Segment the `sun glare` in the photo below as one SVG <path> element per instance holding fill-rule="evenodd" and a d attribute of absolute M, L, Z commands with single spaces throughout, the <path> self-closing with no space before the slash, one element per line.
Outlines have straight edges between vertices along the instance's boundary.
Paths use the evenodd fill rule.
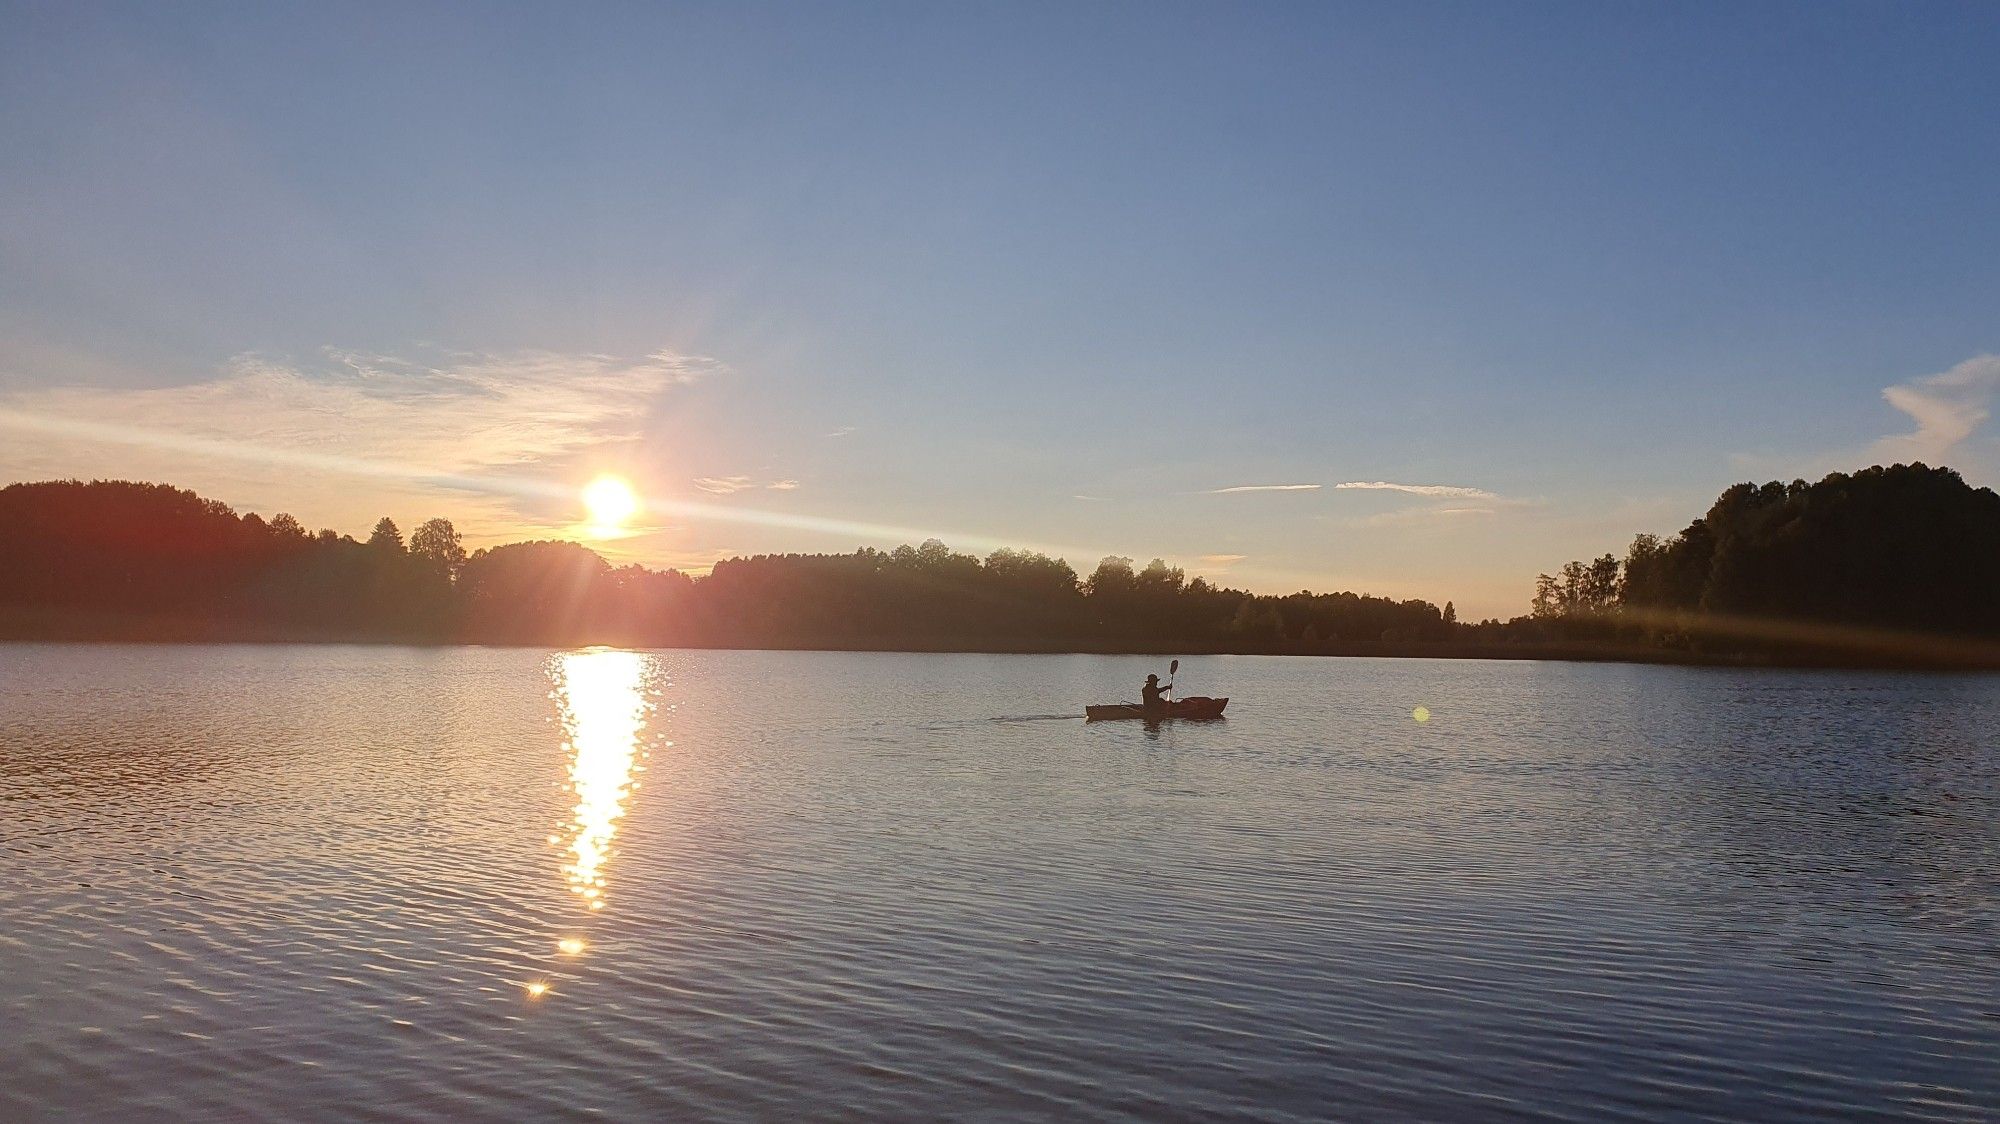
<path fill-rule="evenodd" d="M 617 529 L 639 511 L 640 499 L 628 482 L 616 476 L 604 475 L 591 482 L 583 491 L 582 499 L 593 526 L 609 529 Z"/>

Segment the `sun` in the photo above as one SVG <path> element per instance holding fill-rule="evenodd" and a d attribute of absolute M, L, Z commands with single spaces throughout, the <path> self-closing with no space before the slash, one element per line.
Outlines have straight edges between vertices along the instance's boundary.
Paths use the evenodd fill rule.
<path fill-rule="evenodd" d="M 638 496 L 628 482 L 618 476 L 604 475 L 595 479 L 583 490 L 582 499 L 593 526 L 605 529 L 617 529 L 639 511 L 641 504 Z"/>

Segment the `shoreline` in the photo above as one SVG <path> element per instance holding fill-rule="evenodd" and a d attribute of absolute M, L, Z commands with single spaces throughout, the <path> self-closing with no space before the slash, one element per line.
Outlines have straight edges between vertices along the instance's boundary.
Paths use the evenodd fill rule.
<path fill-rule="evenodd" d="M 563 649 L 602 646 L 648 650 L 801 652 L 938 655 L 955 654 L 1141 656 L 1163 658 L 1238 656 L 1589 663 L 1783 670 L 1891 670 L 1992 673 L 2000 670 L 2000 662 L 1966 659 L 1891 658 L 1846 651 L 1768 652 L 1703 652 L 1606 642 L 1533 642 L 1485 644 L 1444 641 L 1363 641 L 1310 645 L 1273 645 L 1247 649 L 1210 645 L 1170 649 L 1136 644 L 1057 642 L 982 642 L 889 640 L 826 642 L 718 642 L 596 634 L 567 637 L 405 637 L 325 634 L 297 635 L 212 630 L 198 636 L 193 629 L 164 628 L 113 633 L 79 629 L 41 633 L 0 631 L 0 644 L 225 645 Z"/>

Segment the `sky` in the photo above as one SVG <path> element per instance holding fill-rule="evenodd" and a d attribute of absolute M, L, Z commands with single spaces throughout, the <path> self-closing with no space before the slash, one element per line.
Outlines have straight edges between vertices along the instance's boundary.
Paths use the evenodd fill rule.
<path fill-rule="evenodd" d="M 1105 554 L 1153 558 L 1256 592 L 1344 589 L 1454 603 L 1462 620 L 1524 613 L 1536 573 L 1686 526 L 1728 485 L 1919 459 L 2000 484 L 2000 442 L 1987 416 L 2000 381 L 2000 9 L 1986 4 L 1216 4 L 390 5 L 0 4 L 0 482 L 63 477 L 163 480 L 256 512 L 363 536 L 376 519 L 452 518 L 472 543 L 580 536 L 614 560 L 699 569 L 732 554 L 886 547 L 931 536 L 976 554 L 1014 545 L 1059 552 L 1085 573 Z M 630 478 L 650 509 L 624 537 L 593 537 L 575 497 L 600 472 Z"/>

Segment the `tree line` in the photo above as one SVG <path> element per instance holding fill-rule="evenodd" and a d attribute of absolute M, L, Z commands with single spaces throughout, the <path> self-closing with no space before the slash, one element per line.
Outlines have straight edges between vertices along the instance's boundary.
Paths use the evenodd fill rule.
<path fill-rule="evenodd" d="M 1862 651 L 1873 645 L 1889 645 L 1896 655 L 1881 662 L 1930 662 L 1991 662 L 2000 633 L 2000 494 L 1969 485 L 1952 469 L 1916 463 L 1830 474 L 1817 482 L 1738 484 L 1724 491 L 1706 513 L 1672 537 L 1638 534 L 1621 560 L 1612 554 L 1567 564 L 1556 574 L 1539 574 L 1529 616 L 1512 627 L 1553 637 L 1614 639 L 1686 651 L 1726 651 L 1789 657 L 1819 646 Z"/>
<path fill-rule="evenodd" d="M 1461 624 L 1452 606 L 1344 592 L 1259 595 L 1214 584 L 1162 562 L 1108 556 L 1083 575 L 1063 559 L 1012 549 L 977 558 L 937 541 L 841 554 L 767 554 L 720 561 L 705 576 L 612 563 L 580 544 L 537 540 L 468 552 L 448 519 L 429 519 L 406 537 L 385 517 L 365 539 L 305 527 L 285 513 L 266 519 L 170 486 L 116 481 L 26 483 L 0 488 L 0 638 L 353 641 L 934 650 L 1432 654 L 1806 662 L 2000 664 L 2000 497 L 1946 469 L 1910 464 L 1833 474 L 1815 483 L 1736 484 L 1676 536 L 1637 535 L 1622 559 L 1610 553 L 1539 575 L 1524 616 Z"/>
<path fill-rule="evenodd" d="M 263 518 L 170 486 L 116 481 L 11 484 L 0 496 L 0 635 L 13 638 L 261 639 L 761 647 L 1280 652 L 1324 650 L 1341 644 L 1441 641 L 1455 625 L 1452 606 L 1347 593 L 1261 596 L 1218 586 L 1157 559 L 1143 566 L 1112 556 L 1081 576 L 1063 559 L 1004 548 L 980 559 L 937 541 L 841 554 L 762 555 L 721 561 L 706 576 L 611 563 L 585 546 L 567 542 L 523 542 L 468 552 L 450 521 L 432 518 L 406 537 L 385 517 L 363 541 L 327 529 L 312 533 L 288 514 Z"/>

